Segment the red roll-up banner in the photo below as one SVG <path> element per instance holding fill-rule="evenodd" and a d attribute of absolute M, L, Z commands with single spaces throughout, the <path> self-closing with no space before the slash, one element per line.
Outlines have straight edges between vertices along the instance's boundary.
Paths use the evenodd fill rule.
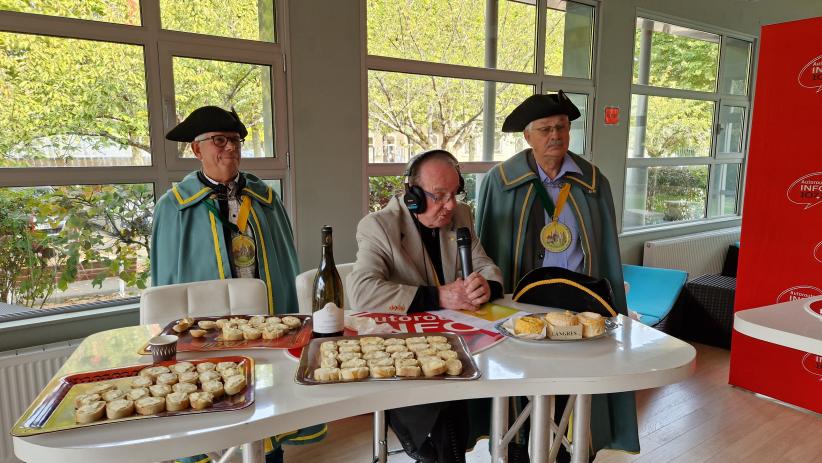
<path fill-rule="evenodd" d="M 818 38 L 822 32 L 822 17 L 762 27 L 745 193 L 735 306 L 736 311 L 822 295 L 822 160 L 822 43 Z M 814 355 L 758 340 L 734 331 L 732 341 L 730 383 L 817 412 L 822 412 L 822 362 Z"/>

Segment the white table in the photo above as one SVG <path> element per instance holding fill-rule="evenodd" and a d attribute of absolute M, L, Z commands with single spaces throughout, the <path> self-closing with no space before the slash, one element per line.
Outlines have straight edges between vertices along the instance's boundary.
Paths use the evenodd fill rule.
<path fill-rule="evenodd" d="M 735 312 L 733 329 L 748 336 L 775 344 L 822 356 L 822 318 L 812 314 L 809 308 L 810 304 L 822 300 L 821 296 Z"/>
<path fill-rule="evenodd" d="M 243 410 L 132 421 L 13 439 L 16 457 L 28 462 L 59 461 L 63 463 L 122 463 L 160 461 L 229 447 L 302 427 L 375 411 L 433 402 L 486 397 L 521 395 L 545 396 L 563 394 L 579 394 L 583 397 L 595 394 L 653 388 L 677 382 L 692 374 L 696 350 L 689 344 L 627 318 L 620 317 L 621 327 L 611 336 L 595 341 L 564 344 L 536 345 L 507 340 L 475 356 L 483 377 L 474 381 L 408 381 L 300 386 L 293 381 L 297 363 L 280 350 L 230 351 L 227 355 L 247 355 L 255 358 L 255 404 Z M 70 357 L 55 378 L 66 374 L 148 362 L 149 358 L 137 355 L 138 349 L 158 327 L 139 326 L 111 330 L 89 336 Z M 177 360 L 220 355 L 180 353 Z M 537 307 L 505 302 L 524 311 Z M 547 418 L 544 408 L 539 411 Z"/>

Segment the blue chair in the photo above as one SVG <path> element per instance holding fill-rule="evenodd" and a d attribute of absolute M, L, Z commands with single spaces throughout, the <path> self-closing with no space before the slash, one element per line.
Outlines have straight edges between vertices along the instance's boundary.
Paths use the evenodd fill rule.
<path fill-rule="evenodd" d="M 677 300 L 686 282 L 688 274 L 681 270 L 639 266 L 623 264 L 623 278 L 629 285 L 629 290 L 627 296 L 627 304 L 629 309 L 638 312 L 641 316 L 639 321 L 650 326 L 655 326 L 669 314 Z"/>

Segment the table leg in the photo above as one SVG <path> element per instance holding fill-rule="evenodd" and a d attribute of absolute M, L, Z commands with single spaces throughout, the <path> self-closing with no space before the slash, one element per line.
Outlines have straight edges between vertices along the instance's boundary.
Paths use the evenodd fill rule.
<path fill-rule="evenodd" d="M 243 452 L 242 459 L 243 463 L 265 463 L 265 457 L 264 440 L 259 440 L 243 444 L 242 447 Z"/>
<path fill-rule="evenodd" d="M 577 396 L 574 406 L 573 432 L 573 443 L 572 448 L 571 463 L 588 463 L 590 432 L 591 394 L 581 394 Z"/>
<path fill-rule="evenodd" d="M 491 434 L 490 441 L 491 461 L 494 463 L 507 463 L 507 444 L 502 442 L 508 428 L 508 413 L 509 397 L 493 397 L 491 411 Z"/>
<path fill-rule="evenodd" d="M 387 437 L 387 423 L 384 409 L 373 413 L 373 438 L 372 443 L 373 455 L 372 462 L 379 463 L 386 463 L 388 458 Z"/>
<path fill-rule="evenodd" d="M 531 436 L 533 453 L 530 460 L 535 463 L 547 463 L 550 449 L 549 435 L 553 418 L 550 414 L 551 410 L 550 402 L 551 396 L 537 395 L 532 398 L 533 407 L 533 411 L 531 423 Z"/>

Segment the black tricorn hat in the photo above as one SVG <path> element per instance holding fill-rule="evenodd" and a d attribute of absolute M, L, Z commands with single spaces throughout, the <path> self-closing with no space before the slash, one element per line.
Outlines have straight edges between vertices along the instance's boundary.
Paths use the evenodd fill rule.
<path fill-rule="evenodd" d="M 561 89 L 557 94 L 536 94 L 529 97 L 513 110 L 506 118 L 502 127 L 502 132 L 522 132 L 529 123 L 535 120 L 542 118 L 560 114 L 564 114 L 568 116 L 569 120 L 574 120 L 580 117 L 580 111 Z"/>
<path fill-rule="evenodd" d="M 245 138 L 248 132 L 246 128 L 232 107 L 231 112 L 216 106 L 204 106 L 195 110 L 190 114 L 180 123 L 166 134 L 165 138 L 169 140 L 181 142 L 193 142 L 196 137 L 204 133 L 211 132 L 237 132 L 241 138 Z"/>
<path fill-rule="evenodd" d="M 612 317 L 617 315 L 617 310 L 613 308 L 613 295 L 610 283 L 605 278 L 596 278 L 559 267 L 541 267 L 533 270 L 520 279 L 513 293 L 513 301 L 580 312 L 588 311 L 598 313 L 606 317 Z"/>

